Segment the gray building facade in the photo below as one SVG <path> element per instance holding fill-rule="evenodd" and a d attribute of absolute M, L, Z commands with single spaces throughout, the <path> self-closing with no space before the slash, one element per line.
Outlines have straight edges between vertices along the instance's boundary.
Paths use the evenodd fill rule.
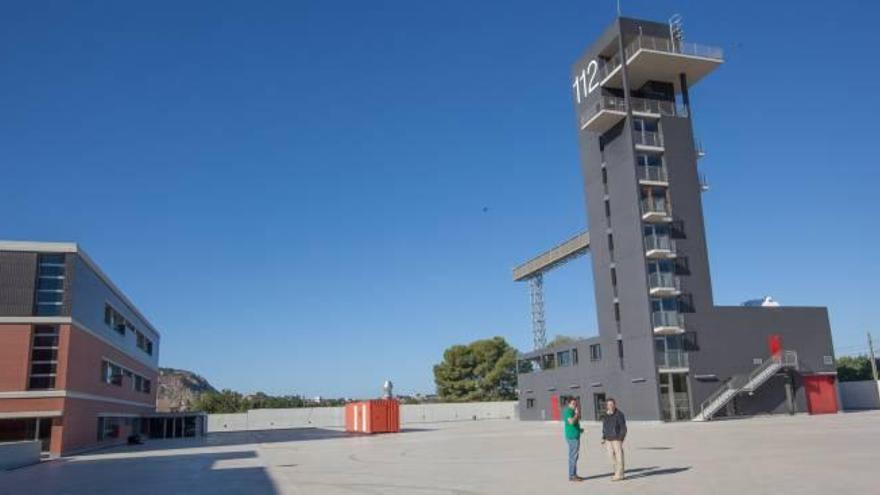
<path fill-rule="evenodd" d="M 593 271 L 599 335 L 568 345 L 535 350 L 522 356 L 519 381 L 521 419 L 556 419 L 566 397 L 580 398 L 585 418 L 598 414 L 600 400 L 613 396 L 632 419 L 653 420 L 709 419 L 721 416 L 781 412 L 830 412 L 837 409 L 835 375 L 830 327 L 826 309 L 791 307 L 719 307 L 714 304 L 701 199 L 704 187 L 697 165 L 702 153 L 695 143 L 689 89 L 724 62 L 721 49 L 684 42 L 679 25 L 618 17 L 573 66 L 571 78 L 589 226 L 589 247 Z"/>

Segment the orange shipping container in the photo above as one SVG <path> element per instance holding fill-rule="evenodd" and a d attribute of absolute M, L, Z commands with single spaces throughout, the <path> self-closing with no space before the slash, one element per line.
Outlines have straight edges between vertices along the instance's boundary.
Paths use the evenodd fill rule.
<path fill-rule="evenodd" d="M 393 399 L 379 399 L 346 404 L 345 409 L 345 429 L 349 432 L 372 433 L 387 433 L 400 431 L 400 411 L 398 401 Z"/>

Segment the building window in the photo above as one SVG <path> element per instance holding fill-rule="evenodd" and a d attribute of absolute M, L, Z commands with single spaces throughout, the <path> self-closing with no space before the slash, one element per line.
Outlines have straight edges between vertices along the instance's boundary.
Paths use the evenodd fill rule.
<path fill-rule="evenodd" d="M 59 331 L 57 326 L 36 326 L 33 333 L 31 356 L 31 364 L 28 388 L 32 390 L 39 390 L 54 389 L 57 370 L 57 363 Z"/>
<path fill-rule="evenodd" d="M 601 344 L 594 344 L 590 346 L 590 361 L 597 361 L 601 360 Z"/>
<path fill-rule="evenodd" d="M 559 367 L 566 367 L 571 366 L 571 355 L 570 351 L 566 350 L 567 351 L 561 351 L 557 353 L 557 362 Z"/>
<path fill-rule="evenodd" d="M 107 439 L 119 438 L 121 422 L 120 418 L 100 417 L 97 419 L 98 423 L 97 431 L 98 435 L 98 442 Z"/>
<path fill-rule="evenodd" d="M 827 356 L 823 356 L 823 361 L 824 365 L 828 365 L 830 366 L 834 364 L 834 360 L 832 356 L 831 356 L 825 355 Z"/>
<path fill-rule="evenodd" d="M 614 305 L 614 316 L 616 321 L 618 322 L 621 320 L 620 313 L 620 306 L 619 302 L 615 302 Z"/>
<path fill-rule="evenodd" d="M 39 316 L 54 316 L 61 315 L 62 311 L 64 296 L 65 266 L 65 254 L 39 254 L 38 259 L 38 275 L 35 299 L 36 303 L 35 314 Z"/>
<path fill-rule="evenodd" d="M 572 363 L 573 365 L 577 365 L 578 363 L 578 351 L 577 349 L 573 349 L 571 350 L 572 356 Z"/>
<path fill-rule="evenodd" d="M 531 409 L 534 408 L 535 404 L 535 400 L 532 398 L 527 398 L 526 401 L 526 407 L 527 409 Z"/>
<path fill-rule="evenodd" d="M 613 235 L 609 233 L 608 236 L 608 248 L 611 253 L 611 256 L 613 260 L 614 243 L 613 239 Z"/>
<path fill-rule="evenodd" d="M 125 335 L 126 327 L 133 330 L 133 326 L 128 322 L 125 319 L 121 314 L 108 304 L 109 305 L 105 305 L 105 314 L 104 312 L 105 323 L 118 333 L 121 335 Z"/>
<path fill-rule="evenodd" d="M 122 385 L 123 369 L 117 365 L 105 360 L 106 361 L 102 361 L 102 371 L 101 376 L 104 383 L 120 386 Z"/>
<path fill-rule="evenodd" d="M 136 331 L 137 341 L 137 347 L 145 352 L 150 355 L 152 355 L 152 341 L 139 331 Z"/>
<path fill-rule="evenodd" d="M 610 200 L 606 199 L 604 202 L 605 212 L 606 217 L 609 227 L 611 223 L 610 217 L 611 215 Z"/>
<path fill-rule="evenodd" d="M 618 355 L 619 359 L 623 360 L 624 354 L 623 344 L 622 340 L 618 340 L 617 342 L 618 346 Z"/>

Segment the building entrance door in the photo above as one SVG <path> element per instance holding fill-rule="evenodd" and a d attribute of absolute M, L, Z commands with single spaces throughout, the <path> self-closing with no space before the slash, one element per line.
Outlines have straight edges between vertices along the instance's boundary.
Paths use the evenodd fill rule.
<path fill-rule="evenodd" d="M 596 421 L 601 421 L 603 414 L 605 410 L 606 394 L 604 393 L 593 393 L 594 402 L 594 413 Z"/>
<path fill-rule="evenodd" d="M 687 373 L 660 373 L 660 396 L 662 413 L 664 421 L 679 421 L 691 419 L 690 397 L 687 377 Z"/>

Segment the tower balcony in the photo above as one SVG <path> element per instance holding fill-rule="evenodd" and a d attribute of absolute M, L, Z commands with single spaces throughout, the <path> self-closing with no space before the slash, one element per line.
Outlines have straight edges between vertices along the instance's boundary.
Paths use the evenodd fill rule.
<path fill-rule="evenodd" d="M 606 95 L 600 95 L 594 104 L 588 107 L 581 115 L 580 122 L 581 130 L 588 130 L 594 132 L 603 133 L 625 118 L 627 114 L 626 102 L 624 98 Z M 687 109 L 671 101 L 637 98 L 630 98 L 632 110 L 634 116 L 650 118 L 659 118 L 663 116 L 669 116 L 688 117 Z"/>
<path fill-rule="evenodd" d="M 680 279 L 674 273 L 668 272 L 655 272 L 649 274 L 648 281 L 649 295 L 656 297 L 674 296 L 681 293 Z"/>
<path fill-rule="evenodd" d="M 655 335 L 674 335 L 685 333 L 684 315 L 676 311 L 656 311 L 652 313 L 652 324 Z"/>
<path fill-rule="evenodd" d="M 634 131 L 633 134 L 634 143 L 637 150 L 648 151 L 662 152 L 664 149 L 661 135 L 659 133 L 650 131 Z"/>
<path fill-rule="evenodd" d="M 650 80 L 666 81 L 674 83 L 676 91 L 681 92 L 679 74 L 685 74 L 688 85 L 692 86 L 723 63 L 723 52 L 721 48 L 648 36 L 637 36 L 624 50 L 630 87 L 639 88 Z M 598 74 L 601 86 L 618 88 L 622 87 L 622 64 L 619 56 L 615 56 L 605 62 L 599 69 Z"/>
<path fill-rule="evenodd" d="M 626 108 L 625 99 L 619 97 L 600 95 L 595 103 L 582 113 L 580 122 L 581 130 L 588 130 L 594 132 L 603 133 L 615 125 L 626 117 Z"/>
<path fill-rule="evenodd" d="M 648 198 L 641 200 L 642 221 L 652 223 L 671 222 L 672 218 L 667 201 Z"/>
<path fill-rule="evenodd" d="M 655 353 L 658 367 L 662 370 L 685 370 L 689 368 L 688 352 L 681 350 L 676 350 L 671 349 Z"/>
<path fill-rule="evenodd" d="M 637 177 L 640 184 L 658 186 L 668 186 L 668 176 L 666 168 L 663 166 L 655 166 L 637 165 Z"/>
<path fill-rule="evenodd" d="M 646 257 L 650 259 L 667 259 L 676 257 L 676 250 L 675 241 L 667 235 L 650 235 L 645 237 L 645 241 Z"/>

